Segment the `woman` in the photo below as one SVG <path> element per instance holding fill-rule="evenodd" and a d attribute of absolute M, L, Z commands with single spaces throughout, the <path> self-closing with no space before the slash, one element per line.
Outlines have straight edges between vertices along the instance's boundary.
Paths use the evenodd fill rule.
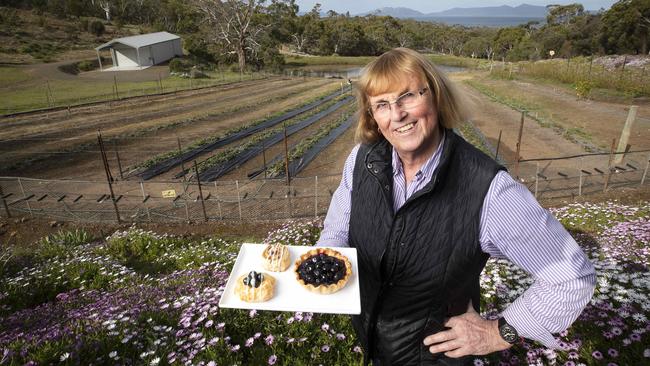
<path fill-rule="evenodd" d="M 345 164 L 342 181 L 333 197 L 318 246 L 349 246 L 357 248 L 362 314 L 351 319 L 367 357 L 375 365 L 471 365 L 472 357 L 510 348 L 521 336 L 538 341 L 549 347 L 558 347 L 552 333 L 564 330 L 575 320 L 591 297 L 595 283 L 593 267 L 576 243 L 558 222 L 536 202 L 526 188 L 513 180 L 501 166 L 455 134 L 451 128 L 465 120 L 462 103 L 449 82 L 427 59 L 413 50 L 398 48 L 383 54 L 366 67 L 358 83 L 359 122 L 355 136 L 360 143 L 353 149 Z M 534 276 L 535 282 L 505 310 L 499 320 L 486 320 L 479 315 L 479 276 L 489 256 L 508 258 Z"/>

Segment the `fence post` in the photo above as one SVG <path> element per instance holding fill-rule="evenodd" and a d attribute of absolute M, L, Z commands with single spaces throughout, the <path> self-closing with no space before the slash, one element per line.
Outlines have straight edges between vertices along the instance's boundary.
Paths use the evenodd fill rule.
<path fill-rule="evenodd" d="M 318 216 L 318 176 L 315 176 L 315 195 L 314 193 L 315 199 L 315 218 L 319 217 Z"/>
<path fill-rule="evenodd" d="M 219 214 L 219 218 L 222 219 L 223 219 L 223 217 L 220 200 L 219 200 L 217 188 L 217 182 L 215 179 L 214 183 L 215 191 L 215 198 L 217 201 L 218 208 Z"/>
<path fill-rule="evenodd" d="M 650 154 L 647 159 L 646 164 L 644 171 L 644 173 L 642 177 L 640 185 L 643 185 L 649 169 L 650 165 Z"/>
<path fill-rule="evenodd" d="M 147 203 L 148 202 L 144 201 L 146 198 L 145 190 L 144 189 L 144 185 L 142 181 L 140 183 L 141 191 L 143 198 L 143 204 L 145 208 L 146 213 L 149 221 L 151 222 L 151 218 Z"/>
<path fill-rule="evenodd" d="M 0 184 L 0 199 L 2 199 L 2 202 L 6 213 L 8 218 L 11 218 L 11 214 L 9 210 L 8 206 L 4 197 L 4 194 L 2 188 L 2 184 Z"/>
<path fill-rule="evenodd" d="M 632 128 L 635 121 L 638 109 L 638 106 L 632 105 L 629 110 L 627 118 L 619 139 L 618 147 L 616 151 L 618 153 L 620 153 L 624 151 L 629 140 L 630 132 Z M 621 154 L 617 154 L 614 160 L 614 164 L 618 164 L 622 162 L 625 154 Z"/>
<path fill-rule="evenodd" d="M 21 180 L 19 176 L 18 180 L 19 186 L 24 199 L 25 198 L 27 197 Z M 33 214 L 32 212 L 30 203 L 26 200 L 25 201 L 31 218 L 32 216 L 33 218 Z"/>
<path fill-rule="evenodd" d="M 535 190 L 534 197 L 537 198 L 538 196 L 539 175 L 539 164 L 537 161 L 536 166 L 535 183 Z"/>
<path fill-rule="evenodd" d="M 238 180 L 236 180 L 236 186 L 238 202 L 239 218 L 241 222 L 242 219 L 242 213 L 241 202 L 241 198 L 240 193 Z"/>
<path fill-rule="evenodd" d="M 117 140 L 114 140 L 114 147 L 116 158 L 118 165 L 119 172 L 120 176 L 120 179 L 124 180 L 123 176 L 123 173 L 121 161 L 119 153 L 117 144 Z"/>
<path fill-rule="evenodd" d="M 608 166 L 608 170 L 605 181 L 604 185 L 603 192 L 606 192 L 608 185 L 610 179 L 612 174 L 613 168 L 612 170 L 612 165 L 614 157 L 614 154 L 616 146 L 616 139 L 613 139 L 612 142 L 609 159 Z"/>
<path fill-rule="evenodd" d="M 502 135 L 502 130 L 500 130 L 498 139 L 496 149 L 494 160 L 498 160 L 498 156 L 500 145 L 500 143 Z"/>
<path fill-rule="evenodd" d="M 177 136 L 177 141 L 179 156 L 181 155 L 182 151 L 180 139 L 181 138 Z M 183 160 L 181 160 L 181 171 L 184 172 L 185 172 L 185 170 Z M 186 174 L 183 174 L 183 181 L 187 180 L 186 179 Z M 197 172 L 197 179 L 199 177 Z"/>
<path fill-rule="evenodd" d="M 199 194 L 201 202 L 204 219 L 205 223 L 206 222 L 208 221 L 206 212 L 204 199 L 203 197 L 201 184 L 198 173 L 198 167 L 196 161 L 197 160 L 194 160 L 194 164 L 195 172 L 197 177 L 197 181 L 199 190 Z"/>
<path fill-rule="evenodd" d="M 108 185 L 109 187 L 110 195 L 114 208 L 118 224 L 120 224 L 121 220 L 117 204 L 112 186 L 112 178 L 109 167 L 105 149 L 103 143 L 102 137 L 100 133 L 98 133 L 98 141 L 105 171 Z"/>
<path fill-rule="evenodd" d="M 579 170 L 579 185 L 578 189 L 579 189 L 578 195 L 581 196 L 582 194 L 583 175 L 583 171 L 582 173 L 583 167 L 583 163 L 584 159 L 582 158 L 580 158 L 580 162 L 578 170 Z"/>
<path fill-rule="evenodd" d="M 291 182 L 289 167 L 289 163 L 288 146 L 287 137 L 286 122 L 282 125 L 284 125 L 284 138 L 285 158 L 285 167 L 286 181 L 288 186 L 290 186 Z"/>
<path fill-rule="evenodd" d="M 516 152 L 515 169 L 515 176 L 518 180 L 519 176 L 519 166 L 520 154 L 521 144 L 523 129 L 524 122 L 526 111 L 522 111 L 520 125 L 516 147 Z"/>

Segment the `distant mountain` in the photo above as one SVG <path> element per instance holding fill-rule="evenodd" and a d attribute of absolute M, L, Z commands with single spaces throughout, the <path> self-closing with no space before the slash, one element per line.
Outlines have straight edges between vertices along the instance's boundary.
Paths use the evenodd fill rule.
<path fill-rule="evenodd" d="M 427 14 L 426 16 L 439 17 L 449 17 L 453 16 L 472 17 L 520 17 L 541 18 L 545 18 L 547 14 L 547 9 L 543 6 L 537 6 L 525 4 L 514 7 L 508 6 L 506 5 L 494 7 L 466 8 L 454 8 L 440 12 Z"/>
<path fill-rule="evenodd" d="M 388 15 L 397 18 L 414 18 L 412 19 L 427 18 L 460 17 L 493 17 L 506 18 L 510 17 L 525 18 L 545 18 L 547 14 L 547 9 L 543 6 L 537 6 L 524 4 L 514 7 L 505 5 L 501 6 L 493 7 L 461 8 L 454 8 L 444 11 L 425 14 L 409 8 L 400 7 L 394 8 L 390 7 L 386 7 L 370 12 L 358 14 L 362 16 L 370 14 L 383 15 Z"/>
<path fill-rule="evenodd" d="M 363 13 L 365 14 L 359 14 L 362 16 L 370 14 L 386 16 L 391 16 L 397 18 L 418 18 L 425 17 L 426 14 L 409 8 L 401 7 L 386 7 L 378 9 L 371 12 Z"/>

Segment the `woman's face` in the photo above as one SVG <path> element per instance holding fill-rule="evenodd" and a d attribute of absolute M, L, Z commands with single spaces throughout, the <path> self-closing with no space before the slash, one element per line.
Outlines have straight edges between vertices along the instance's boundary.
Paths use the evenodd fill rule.
<path fill-rule="evenodd" d="M 377 123 L 381 133 L 395 149 L 402 159 L 417 160 L 426 160 L 432 155 L 438 145 L 439 135 L 437 116 L 437 110 L 433 102 L 432 93 L 426 84 L 414 77 L 410 76 L 403 85 L 389 92 L 369 97 L 371 109 L 379 103 L 390 102 L 390 109 L 388 113 L 373 113 L 373 117 Z M 393 103 L 399 98 L 409 92 L 414 94 L 416 98 L 410 107 L 401 102 Z M 383 103 L 383 109 L 387 104 Z"/>

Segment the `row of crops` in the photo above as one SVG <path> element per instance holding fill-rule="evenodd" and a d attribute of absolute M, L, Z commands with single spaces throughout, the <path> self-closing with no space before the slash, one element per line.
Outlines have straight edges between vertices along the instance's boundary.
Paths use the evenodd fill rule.
<path fill-rule="evenodd" d="M 201 181 L 213 181 L 261 154 L 264 150 L 301 131 L 345 109 L 343 116 L 334 122 L 321 127 L 316 133 L 297 146 L 292 146 L 291 161 L 297 160 L 304 154 L 308 153 L 310 161 L 350 126 L 352 121 L 343 123 L 351 114 L 349 105 L 354 99 L 346 92 L 350 89 L 319 96 L 296 108 L 280 112 L 272 116 L 230 129 L 220 134 L 202 139 L 182 149 L 170 151 L 156 156 L 140 164 L 135 174 L 144 180 L 149 180 L 184 164 L 220 149 L 220 151 L 202 160 L 197 164 Z M 192 179 L 196 178 L 196 173 L 191 169 L 182 169 L 174 175 L 175 178 L 188 177 Z M 307 164 L 303 163 L 299 166 L 295 163 L 291 174 L 295 174 Z M 274 165 L 278 165 L 277 158 L 272 161 Z M 275 166 L 265 169 L 278 170 Z"/>

